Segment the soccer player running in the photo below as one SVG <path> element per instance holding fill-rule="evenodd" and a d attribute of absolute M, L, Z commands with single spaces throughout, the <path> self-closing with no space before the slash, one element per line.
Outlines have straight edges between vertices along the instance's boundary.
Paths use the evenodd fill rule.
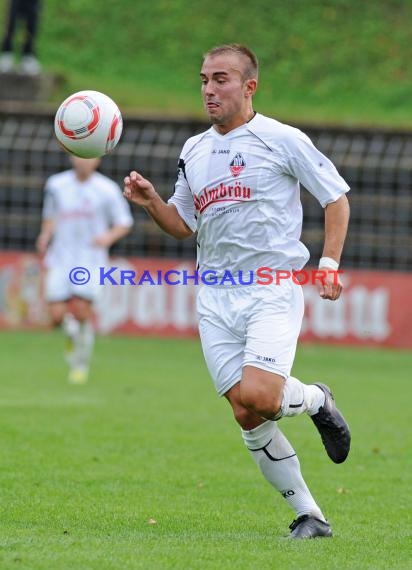
<path fill-rule="evenodd" d="M 317 198 L 325 212 L 325 234 L 323 254 L 319 264 L 328 274 L 323 283 L 318 283 L 320 297 L 337 300 L 343 289 L 337 273 L 348 225 L 349 209 L 346 193 L 349 188 L 334 166 L 301 131 L 255 112 L 251 103 L 257 87 L 258 67 L 256 56 L 245 46 L 231 44 L 212 49 L 204 57 L 200 75 L 204 107 L 212 123 L 211 128 L 187 140 L 182 149 L 174 194 L 166 204 L 150 182 L 134 170 L 125 178 L 124 195 L 130 201 L 143 207 L 164 231 L 179 239 L 187 238 L 197 231 L 199 272 L 213 271 L 222 277 L 228 270 L 232 276 L 247 275 L 261 267 L 289 271 L 302 269 L 309 258 L 309 252 L 300 240 L 302 221 L 300 182 Z M 294 538 L 331 537 L 332 530 L 302 477 L 299 461 L 293 448 L 279 428 L 280 418 L 307 413 L 318 430 L 329 457 L 336 463 L 343 462 L 350 451 L 350 430 L 337 408 L 329 387 L 321 383 L 307 385 L 290 375 L 304 311 L 302 287 L 288 278 L 266 286 L 256 283 L 239 287 L 225 281 L 219 285 L 201 285 L 197 299 L 200 338 L 206 362 L 218 393 L 229 401 L 246 445 L 265 478 L 285 499 L 296 514 L 289 537 Z"/>
<path fill-rule="evenodd" d="M 107 261 L 109 248 L 130 231 L 133 221 L 129 205 L 122 195 L 121 189 L 114 181 L 97 171 L 101 159 L 86 159 L 71 156 L 73 168 L 53 175 L 46 181 L 41 230 L 36 243 L 38 251 L 45 256 L 45 265 L 47 269 L 45 284 L 45 296 L 48 303 L 52 326 L 57 327 L 62 326 L 67 339 L 66 360 L 70 367 L 68 380 L 72 383 L 81 384 L 87 381 L 94 343 L 93 306 L 97 301 L 100 290 L 98 275 L 99 267 L 104 267 Z"/>

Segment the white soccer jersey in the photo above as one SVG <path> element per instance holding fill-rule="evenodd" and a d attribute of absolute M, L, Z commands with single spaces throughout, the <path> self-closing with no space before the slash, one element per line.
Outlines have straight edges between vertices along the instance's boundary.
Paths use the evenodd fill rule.
<path fill-rule="evenodd" d="M 128 203 L 122 195 L 120 187 L 113 181 L 96 171 L 84 182 L 78 180 L 73 169 L 52 176 L 47 180 L 45 188 L 45 197 L 43 209 L 43 219 L 53 219 L 55 223 L 55 230 L 52 240 L 46 254 L 45 261 L 47 267 L 54 267 L 58 266 L 71 267 L 81 266 L 86 268 L 104 266 L 108 256 L 107 249 L 93 245 L 93 240 L 115 225 L 132 226 L 133 220 Z"/>
<path fill-rule="evenodd" d="M 168 201 L 175 205 L 181 217 L 192 230 L 198 232 L 198 264 L 200 272 L 216 271 L 219 276 L 228 270 L 235 276 L 240 269 L 248 276 L 248 272 L 264 266 L 276 269 L 300 270 L 309 259 L 309 252 L 300 240 L 302 225 L 302 208 L 300 200 L 300 182 L 314 195 L 323 207 L 336 200 L 350 189 L 329 159 L 323 155 L 302 131 L 257 113 L 252 120 L 222 136 L 212 127 L 206 131 L 187 140 L 183 148 L 179 161 L 179 171 L 174 194 Z"/>

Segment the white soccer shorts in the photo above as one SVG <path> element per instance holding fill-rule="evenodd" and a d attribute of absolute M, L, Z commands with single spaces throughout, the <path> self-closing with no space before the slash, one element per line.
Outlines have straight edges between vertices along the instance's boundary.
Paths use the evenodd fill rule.
<path fill-rule="evenodd" d="M 71 278 L 77 277 L 79 281 L 78 285 L 70 280 L 70 273 L 73 268 L 61 266 L 49 268 L 46 272 L 45 279 L 45 298 L 47 302 L 64 302 L 74 297 L 78 297 L 92 302 L 96 302 L 103 287 L 98 285 L 98 273 L 94 272 L 88 282 L 82 284 L 79 282 L 86 278 L 86 275 L 79 273 Z"/>
<path fill-rule="evenodd" d="M 241 380 L 243 366 L 250 365 L 288 378 L 294 359 L 304 311 L 303 288 L 288 278 L 278 284 L 229 287 L 202 286 L 198 294 L 197 305 L 199 320 L 199 332 L 206 363 L 219 395 L 223 395 L 234 385 Z"/>

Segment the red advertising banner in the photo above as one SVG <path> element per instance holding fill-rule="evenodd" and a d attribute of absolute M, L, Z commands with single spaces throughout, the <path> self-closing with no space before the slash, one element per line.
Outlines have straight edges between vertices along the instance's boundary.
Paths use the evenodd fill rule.
<path fill-rule="evenodd" d="M 112 258 L 110 264 L 115 270 L 106 274 L 96 309 L 96 328 L 101 333 L 147 334 L 161 336 L 179 336 L 184 337 L 197 335 L 195 300 L 197 286 L 194 281 L 195 263 L 171 259 L 135 258 Z M 338 301 L 325 301 L 319 297 L 316 287 L 308 284 L 303 286 L 306 307 L 301 336 L 301 341 L 320 341 L 324 343 L 389 346 L 403 348 L 412 348 L 412 305 L 409 300 L 412 289 L 412 274 L 390 272 L 353 270 L 344 272 L 341 276 L 345 286 L 344 293 Z M 0 253 L 0 328 L 42 328 L 47 326 L 47 307 L 43 297 L 44 273 L 40 258 L 34 254 L 14 253 Z"/>

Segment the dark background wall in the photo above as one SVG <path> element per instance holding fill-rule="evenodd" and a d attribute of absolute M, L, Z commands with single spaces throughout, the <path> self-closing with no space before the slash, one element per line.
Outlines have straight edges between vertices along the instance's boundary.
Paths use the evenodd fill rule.
<path fill-rule="evenodd" d="M 294 125 L 305 131 L 313 141 L 335 164 L 352 189 L 348 196 L 351 204 L 351 221 L 342 266 L 349 268 L 379 269 L 405 271 L 412 270 L 412 133 L 367 129 L 324 128 L 301 125 Z M 68 157 L 57 144 L 54 137 L 52 113 L 0 109 L 0 249 L 33 251 L 40 224 L 44 182 L 48 176 L 70 166 Z M 177 159 L 184 141 L 193 134 L 205 129 L 208 125 L 200 121 L 136 118 L 125 116 L 122 140 L 112 155 L 107 156 L 102 160 L 101 171 L 110 176 L 121 185 L 124 177 L 131 169 L 138 169 L 154 182 L 162 196 L 166 198 L 172 193 L 176 172 Z M 136 221 L 133 233 L 116 246 L 112 253 L 129 256 L 159 256 L 195 258 L 194 240 L 179 242 L 161 233 L 142 210 L 137 208 L 134 212 Z M 323 211 L 314 198 L 303 189 L 304 227 L 302 238 L 308 247 L 315 262 L 320 255 L 323 239 Z"/>

